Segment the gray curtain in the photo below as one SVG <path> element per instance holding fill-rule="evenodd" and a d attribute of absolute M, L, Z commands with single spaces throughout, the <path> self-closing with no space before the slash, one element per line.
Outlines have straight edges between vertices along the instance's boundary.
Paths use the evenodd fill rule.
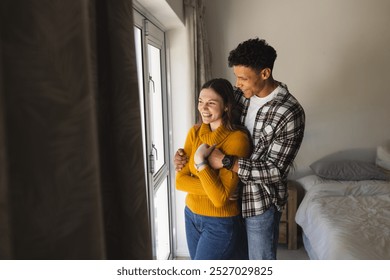
<path fill-rule="evenodd" d="M 2 0 L 0 4 L 0 239 L 0 259 L 151 259 L 152 255 L 142 152 L 141 126 L 133 32 L 132 1 L 126 0 L 35 1 L 31 0 Z"/>
<path fill-rule="evenodd" d="M 198 104 L 198 95 L 202 86 L 206 81 L 210 80 L 212 76 L 211 71 L 211 60 L 207 34 L 205 24 L 205 8 L 203 0 L 184 0 L 185 8 L 185 23 L 189 36 L 189 40 L 191 48 L 190 52 L 193 59 L 194 64 L 192 68 L 196 70 L 193 72 L 194 80 L 193 87 L 195 95 L 195 104 Z M 197 119 L 198 110 L 195 110 Z"/>

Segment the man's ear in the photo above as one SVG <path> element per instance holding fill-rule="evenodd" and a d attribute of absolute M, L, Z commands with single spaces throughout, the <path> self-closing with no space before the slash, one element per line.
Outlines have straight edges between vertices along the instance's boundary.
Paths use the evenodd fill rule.
<path fill-rule="evenodd" d="M 261 72 L 261 76 L 263 80 L 267 80 L 271 75 L 271 69 L 269 68 L 264 68 Z"/>

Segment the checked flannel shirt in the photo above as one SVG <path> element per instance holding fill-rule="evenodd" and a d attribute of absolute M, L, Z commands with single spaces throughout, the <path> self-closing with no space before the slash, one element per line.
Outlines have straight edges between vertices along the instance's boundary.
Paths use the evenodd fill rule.
<path fill-rule="evenodd" d="M 305 125 L 305 114 L 302 107 L 294 96 L 289 93 L 286 85 L 279 83 L 278 92 L 275 97 L 264 105 L 258 110 L 252 135 L 254 139 L 259 139 L 258 143 L 254 148 L 250 158 L 240 158 L 238 161 L 239 164 L 238 175 L 243 184 L 242 199 L 242 213 L 243 217 L 248 217 L 263 214 L 273 203 L 281 212 L 287 200 L 287 179 L 288 173 L 300 147 L 303 138 Z M 248 110 L 250 99 L 245 98 L 240 90 L 236 88 L 235 95 L 241 115 L 241 123 L 245 125 L 245 118 Z"/>

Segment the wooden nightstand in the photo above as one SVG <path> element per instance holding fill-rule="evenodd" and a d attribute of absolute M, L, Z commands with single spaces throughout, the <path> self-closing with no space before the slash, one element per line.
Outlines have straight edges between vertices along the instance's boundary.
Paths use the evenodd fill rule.
<path fill-rule="evenodd" d="M 279 244 L 287 244 L 288 249 L 298 249 L 298 227 L 295 221 L 295 215 L 297 210 L 298 204 L 298 190 L 296 185 L 292 181 L 288 181 L 288 194 L 289 194 L 287 203 L 281 217 L 279 228 Z"/>

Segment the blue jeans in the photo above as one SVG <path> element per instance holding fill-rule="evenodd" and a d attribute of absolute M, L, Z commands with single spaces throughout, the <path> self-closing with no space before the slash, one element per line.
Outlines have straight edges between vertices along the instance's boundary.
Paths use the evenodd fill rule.
<path fill-rule="evenodd" d="M 243 225 L 241 215 L 230 217 L 212 217 L 195 214 L 187 207 L 185 207 L 185 222 L 187 243 L 191 259 L 196 260 L 210 260 L 233 259 L 238 259 L 243 257 L 236 254 L 240 251 L 239 246 L 246 247 L 246 242 L 242 242 L 242 238 L 246 241 L 245 235 L 242 234 Z"/>
<path fill-rule="evenodd" d="M 279 225 L 281 216 L 281 212 L 278 211 L 275 206 L 271 206 L 267 211 L 262 214 L 246 218 L 245 219 L 246 228 L 248 241 L 249 259 L 252 260 L 276 260 L 276 255 L 278 243 L 279 231 Z"/>

